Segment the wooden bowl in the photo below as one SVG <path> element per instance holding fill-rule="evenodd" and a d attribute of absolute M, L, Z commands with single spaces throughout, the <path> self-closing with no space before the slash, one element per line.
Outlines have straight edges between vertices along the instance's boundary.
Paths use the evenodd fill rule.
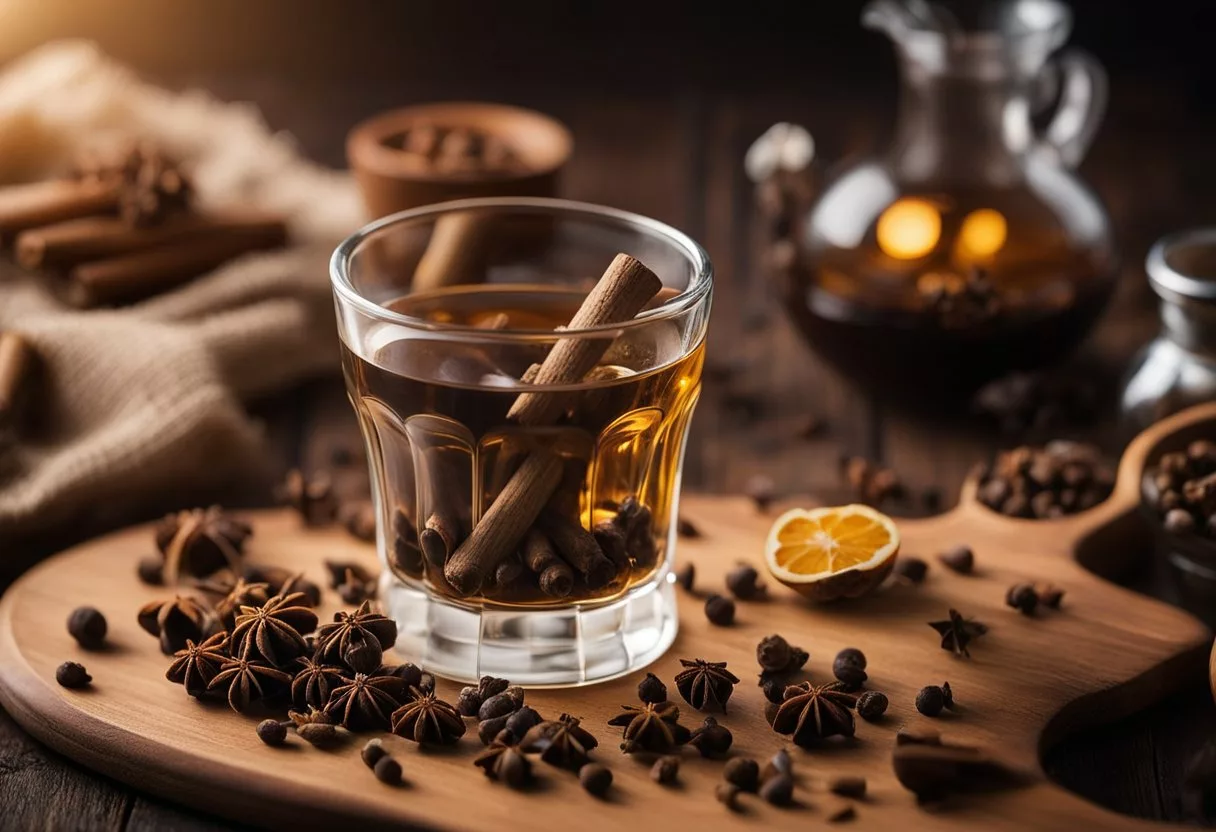
<path fill-rule="evenodd" d="M 408 107 L 379 114 L 355 126 L 347 137 L 347 156 L 369 213 L 376 218 L 403 210 L 461 198 L 493 196 L 555 196 L 559 175 L 572 153 L 573 143 L 570 131 L 558 121 L 536 111 L 501 104 L 470 102 L 441 102 Z M 411 128 L 472 129 L 493 136 L 512 151 L 519 165 L 509 170 L 447 170 L 428 165 L 424 158 L 401 147 Z"/>

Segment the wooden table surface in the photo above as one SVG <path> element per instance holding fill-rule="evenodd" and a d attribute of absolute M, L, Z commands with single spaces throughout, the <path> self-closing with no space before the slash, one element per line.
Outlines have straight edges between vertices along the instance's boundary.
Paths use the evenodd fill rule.
<path fill-rule="evenodd" d="M 645 213 L 678 226 L 706 244 L 716 264 L 718 279 L 709 347 L 711 367 L 736 363 L 747 368 L 743 383 L 708 380 L 687 449 L 685 488 L 720 492 L 738 491 L 753 474 L 766 473 L 783 489 L 843 499 L 836 472 L 837 455 L 844 450 L 884 461 L 898 469 L 914 490 L 938 487 L 949 506 L 969 465 L 994 450 L 1017 442 L 967 418 L 927 424 L 884 407 L 838 377 L 806 349 L 771 299 L 760 265 L 751 190 L 740 166 L 750 140 L 778 119 L 801 122 L 813 129 L 822 159 L 836 159 L 878 148 L 890 131 L 892 112 L 889 96 L 863 94 L 826 79 L 717 92 L 637 87 L 574 92 L 556 81 L 520 89 L 482 79 L 310 83 L 305 91 L 281 76 L 243 72 L 194 78 L 223 97 L 257 101 L 274 127 L 292 131 L 308 154 L 328 164 L 341 165 L 343 133 L 354 121 L 385 107 L 420 100 L 472 97 L 507 100 L 545 110 L 564 120 L 575 133 L 577 150 L 565 180 L 564 195 Z M 1110 206 L 1126 261 L 1117 299 L 1077 359 L 1111 390 L 1135 350 L 1156 332 L 1156 312 L 1140 267 L 1150 242 L 1170 229 L 1212 220 L 1210 130 L 1161 86 L 1126 83 L 1118 87 L 1107 122 L 1082 170 Z M 1059 783 L 1118 811 L 1151 818 L 1181 819 L 1180 776 L 1187 759 L 1216 725 L 1216 713 L 1203 678 L 1148 712 L 1067 740 L 1046 752 L 1046 768 Z M 32 740 L 0 711 L 0 829 L 198 830 L 232 827 L 152 799 L 55 755 Z M 324 466 L 335 444 L 354 442 L 354 422 L 336 376 L 255 405 L 268 427 L 268 447 L 282 465 Z M 75 530 L 24 546 L 21 559 L 0 559 L 0 588 L 8 584 L 21 563 L 55 550 L 81 534 Z M 1145 568 L 1129 582 L 1145 592 L 1171 598 L 1169 585 L 1146 553 Z M 215 497 L 234 504 L 264 504 L 269 491 L 261 485 L 243 484 Z M 1119 440 L 1108 419 L 1069 434 L 1093 438 L 1117 453 Z M 811 443 L 792 438 L 810 412 L 826 419 L 828 435 Z"/>

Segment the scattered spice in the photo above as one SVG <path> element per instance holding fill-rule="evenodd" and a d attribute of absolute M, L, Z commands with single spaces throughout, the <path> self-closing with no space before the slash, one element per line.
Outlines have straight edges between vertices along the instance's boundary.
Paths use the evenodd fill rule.
<path fill-rule="evenodd" d="M 786 775 L 776 775 L 765 780 L 760 787 L 759 792 L 760 797 L 769 804 L 779 806 L 788 806 L 792 801 L 794 785 L 792 778 Z"/>
<path fill-rule="evenodd" d="M 735 603 L 732 599 L 716 594 L 712 594 L 707 598 L 704 609 L 707 619 L 716 626 L 729 626 L 734 623 L 736 608 Z"/>
<path fill-rule="evenodd" d="M 473 717 L 477 716 L 482 703 L 482 698 L 477 688 L 472 686 L 467 686 L 462 688 L 457 698 L 456 709 L 462 716 L 469 717 Z"/>
<path fill-rule="evenodd" d="M 236 712 L 243 713 L 253 701 L 265 698 L 286 689 L 292 680 L 290 675 L 260 660 L 244 658 L 233 658 L 225 662 L 208 686 L 208 690 L 226 691 L 228 704 Z"/>
<path fill-rule="evenodd" d="M 199 644 L 188 640 L 185 649 L 175 652 L 174 659 L 165 674 L 168 680 L 176 684 L 182 684 L 189 695 L 197 698 L 204 695 L 223 664 L 229 660 L 227 634 L 220 631 Z"/>
<path fill-rule="evenodd" d="M 656 760 L 650 770 L 650 778 L 661 785 L 670 785 L 676 782 L 680 766 L 680 757 L 673 755 L 665 755 Z"/>
<path fill-rule="evenodd" d="M 374 505 L 368 499 L 344 502 L 339 508 L 337 518 L 339 522 L 354 538 L 366 542 L 374 542 L 376 538 L 376 518 Z"/>
<path fill-rule="evenodd" d="M 692 592 L 694 588 L 695 576 L 695 566 L 691 563 L 685 563 L 675 571 L 675 582 L 683 589 L 687 592 Z"/>
<path fill-rule="evenodd" d="M 839 464 L 840 476 L 850 489 L 855 500 L 873 506 L 877 507 L 888 501 L 903 496 L 905 490 L 900 477 L 892 469 L 882 466 L 863 457 L 846 455 L 841 457 Z"/>
<path fill-rule="evenodd" d="M 544 721 L 535 709 L 524 705 L 508 716 L 505 722 L 504 730 L 510 733 L 515 743 L 521 741 L 532 728 Z"/>
<path fill-rule="evenodd" d="M 331 693 L 337 688 L 350 683 L 345 670 L 339 666 L 327 664 L 309 657 L 301 657 L 295 661 L 300 667 L 291 683 L 291 698 L 295 707 L 302 710 L 311 706 L 322 710 L 329 701 Z"/>
<path fill-rule="evenodd" d="M 199 585 L 199 589 L 211 594 L 220 596 L 214 605 L 215 612 L 225 629 L 230 631 L 235 627 L 236 617 L 241 607 L 246 606 L 256 607 L 266 603 L 270 597 L 270 584 L 263 582 L 248 582 L 243 576 L 232 580 L 209 580 Z"/>
<path fill-rule="evenodd" d="M 1040 600 L 1035 588 L 1030 583 L 1019 583 L 1010 587 L 1006 594 L 1005 601 L 1006 605 L 1016 609 L 1023 614 L 1029 616 L 1033 615 L 1037 608 Z"/>
<path fill-rule="evenodd" d="M 322 526 L 333 522 L 336 516 L 338 507 L 329 476 L 323 473 L 308 478 L 298 468 L 289 471 L 278 493 L 280 500 L 298 513 L 307 526 Z"/>
<path fill-rule="evenodd" d="M 766 763 L 760 775 L 761 782 L 765 781 L 774 776 L 781 775 L 787 776 L 792 778 L 793 774 L 793 764 L 792 759 L 789 754 L 788 749 L 782 748 L 771 757 Z"/>
<path fill-rule="evenodd" d="M 587 763 L 579 769 L 579 780 L 584 790 L 597 797 L 603 797 L 607 792 L 613 781 L 613 776 L 611 770 L 604 766 L 596 763 Z"/>
<path fill-rule="evenodd" d="M 338 744 L 341 738 L 335 726 L 328 723 L 312 722 L 297 726 L 297 735 L 304 740 L 315 747 L 323 749 L 332 747 Z"/>
<path fill-rule="evenodd" d="M 928 565 L 923 559 L 912 556 L 900 556 L 895 563 L 892 571 L 897 580 L 910 585 L 920 585 L 924 580 L 928 571 Z"/>
<path fill-rule="evenodd" d="M 958 544 L 945 551 L 938 556 L 939 561 L 946 567 L 959 574 L 972 574 L 974 567 L 974 554 L 972 548 L 964 544 Z"/>
<path fill-rule="evenodd" d="M 726 711 L 726 705 L 739 679 L 727 669 L 727 662 L 709 662 L 699 658 L 691 660 L 680 659 L 683 670 L 674 677 L 677 688 L 683 698 L 695 709 L 701 711 Z"/>
<path fill-rule="evenodd" d="M 715 789 L 715 798 L 729 809 L 737 812 L 740 808 L 737 798 L 741 790 L 736 786 L 727 782 L 722 782 L 717 785 Z"/>
<path fill-rule="evenodd" d="M 331 589 L 338 590 L 340 586 L 348 580 L 348 576 L 355 581 L 364 584 L 373 582 L 376 578 L 361 563 L 353 561 L 343 561 L 325 560 L 324 565 L 329 575 L 329 585 Z"/>
<path fill-rule="evenodd" d="M 983 504 L 1005 515 L 1023 518 L 1048 519 L 1060 517 L 1089 509 L 1106 499 L 1114 487 L 1114 470 L 1104 462 L 1100 450 L 1094 446 L 1062 440 L 1052 442 L 1041 448 L 1023 446 L 1001 453 L 986 471 L 982 471 L 977 494 Z"/>
<path fill-rule="evenodd" d="M 97 650 L 103 646 L 107 632 L 107 622 L 103 614 L 95 608 L 85 606 L 74 609 L 67 620 L 67 628 L 69 633 L 81 647 L 87 650 Z"/>
<path fill-rule="evenodd" d="M 373 773 L 377 780 L 389 786 L 399 786 L 402 781 L 402 766 L 397 760 L 390 756 L 385 755 L 374 764 L 373 769 Z"/>
<path fill-rule="evenodd" d="M 760 769 L 758 764 L 754 759 L 736 757 L 727 761 L 723 769 L 723 777 L 725 781 L 732 784 L 742 791 L 749 792 L 755 792 L 759 789 L 760 777 Z"/>
<path fill-rule="evenodd" d="M 371 603 L 365 600 L 354 613 L 336 612 L 333 623 L 322 625 L 317 629 L 317 657 L 341 662 L 354 646 L 366 646 L 373 651 L 377 646 L 382 651 L 392 647 L 397 637 L 397 625 L 395 621 L 373 611 Z M 378 655 L 375 664 L 381 661 Z"/>
<path fill-rule="evenodd" d="M 625 753 L 647 752 L 665 754 L 690 741 L 691 733 L 685 726 L 678 724 L 679 709 L 673 702 L 664 702 L 655 704 L 645 704 L 641 707 L 625 705 L 621 713 L 609 720 L 608 725 L 625 728 L 620 749 Z"/>
<path fill-rule="evenodd" d="M 838 653 L 833 662 L 833 674 L 845 687 L 850 692 L 858 690 L 868 678 L 865 670 L 866 662 L 864 654 L 856 648 L 845 648 Z"/>
<path fill-rule="evenodd" d="M 145 631 L 159 639 L 161 651 L 169 656 L 185 648 L 188 641 L 200 642 L 216 630 L 218 623 L 210 609 L 198 600 L 187 596 L 177 596 L 171 601 L 160 601 L 147 604 L 138 611 L 137 618 L 139 624 Z"/>
<path fill-rule="evenodd" d="M 225 567 L 235 574 L 241 574 L 241 558 L 245 542 L 253 533 L 250 525 L 227 514 L 217 505 L 206 509 L 193 509 L 165 516 L 156 527 L 155 538 L 159 550 L 164 556 L 164 581 L 174 585 L 181 573 L 203 579 Z"/>
<path fill-rule="evenodd" d="M 867 782 L 865 778 L 860 776 L 849 776 L 838 776 L 829 781 L 828 790 L 833 793 L 843 797 L 858 799 L 865 797 L 867 789 Z"/>
<path fill-rule="evenodd" d="M 871 722 L 881 719 L 888 707 L 888 697 L 883 693 L 876 691 L 866 691 L 859 696 L 856 709 L 859 716 Z"/>
<path fill-rule="evenodd" d="M 589 752 L 598 746 L 598 740 L 583 727 L 579 719 L 567 714 L 561 714 L 558 720 L 539 723 L 528 731 L 520 743 L 521 750 L 527 753 L 539 753 L 542 761 L 559 768 L 576 771 L 589 761 Z"/>
<path fill-rule="evenodd" d="M 756 600 L 767 596 L 767 588 L 763 582 L 759 580 L 759 573 L 754 566 L 746 564 L 739 564 L 727 574 L 725 582 L 728 590 L 736 599 L 747 601 Z"/>
<path fill-rule="evenodd" d="M 855 723 L 851 709 L 855 706 L 855 698 L 844 690 L 839 682 L 816 686 L 809 681 L 787 688 L 784 701 L 779 707 L 771 727 L 778 733 L 791 736 L 794 743 L 802 747 L 813 747 L 818 741 L 834 736 L 852 737 L 855 732 Z"/>
<path fill-rule="evenodd" d="M 757 661 L 763 671 L 770 673 L 792 673 L 801 669 L 809 659 L 809 654 L 800 647 L 792 646 L 784 637 L 775 634 L 763 638 L 758 644 L 756 650 Z"/>
<path fill-rule="evenodd" d="M 949 619 L 928 623 L 941 635 L 941 648 L 950 651 L 960 656 L 969 657 L 968 645 L 973 639 L 986 633 L 988 628 L 981 623 L 963 617 L 957 610 L 952 608 L 948 610 Z"/>
<path fill-rule="evenodd" d="M 482 769 L 487 777 L 501 782 L 513 789 L 524 789 L 532 782 L 532 764 L 515 745 L 495 740 L 473 760 L 473 764 Z"/>
<path fill-rule="evenodd" d="M 665 684 L 656 676 L 652 673 L 647 673 L 643 680 L 638 684 L 638 696 L 641 702 L 652 704 L 662 702 L 667 700 L 667 689 Z"/>
<path fill-rule="evenodd" d="M 394 676 L 370 676 L 357 672 L 353 679 L 333 690 L 324 709 L 332 721 L 353 732 L 376 730 L 388 731 L 391 726 L 391 715 L 401 704 L 406 691 L 402 680 Z"/>
<path fill-rule="evenodd" d="M 387 751 L 383 746 L 381 738 L 375 738 L 368 741 L 361 750 L 361 758 L 368 768 L 374 768 L 377 762 L 388 755 Z"/>
<path fill-rule="evenodd" d="M 266 719 L 258 723 L 256 730 L 257 735 L 262 742 L 269 746 L 276 747 L 283 745 L 287 737 L 287 727 L 281 722 L 274 719 Z"/>
<path fill-rule="evenodd" d="M 748 479 L 743 488 L 744 494 L 752 500 L 758 512 L 762 514 L 768 511 L 776 497 L 776 487 L 772 478 L 762 474 L 757 474 Z"/>
<path fill-rule="evenodd" d="M 1167 532 L 1177 535 L 1200 534 L 1210 537 L 1216 535 L 1216 441 L 1201 439 L 1191 442 L 1184 450 L 1165 453 L 1148 472 L 1146 494 L 1150 503 L 1157 511 Z"/>
<path fill-rule="evenodd" d="M 305 597 L 302 592 L 284 596 L 275 596 L 260 606 L 241 606 L 237 615 L 231 639 L 233 652 L 243 657 L 260 656 L 268 663 L 276 666 L 288 663 L 307 652 L 304 635 L 317 629 L 317 617 L 313 610 L 303 604 Z"/>
<path fill-rule="evenodd" d="M 484 700 L 478 712 L 478 720 L 485 721 L 510 715 L 520 706 L 515 699 L 504 691 Z"/>
<path fill-rule="evenodd" d="M 407 692 L 408 700 L 390 716 L 392 733 L 420 744 L 442 745 L 456 743 L 465 732 L 465 725 L 459 714 L 452 705 L 436 698 L 433 692 L 424 692 L 416 687 Z"/>
<path fill-rule="evenodd" d="M 56 670 L 55 676 L 57 683 L 63 687 L 71 689 L 78 689 L 86 687 L 91 684 L 92 678 L 82 664 L 75 662 L 69 661 L 61 664 Z"/>
<path fill-rule="evenodd" d="M 693 731 L 687 743 L 697 748 L 702 757 L 709 758 L 725 755 L 733 743 L 733 736 L 728 728 L 718 723 L 713 716 L 706 718 L 701 726 Z"/>
<path fill-rule="evenodd" d="M 164 584 L 164 562 L 162 556 L 150 555 L 139 559 L 137 566 L 137 576 L 142 583 L 153 586 L 160 586 Z"/>
<path fill-rule="evenodd" d="M 678 535 L 685 538 L 694 539 L 702 537 L 702 533 L 699 529 L 693 522 L 682 516 L 677 518 L 677 531 Z"/>
<path fill-rule="evenodd" d="M 916 710 L 923 715 L 930 717 L 938 717 L 946 705 L 946 697 L 942 687 L 935 685 L 930 685 L 922 688 L 917 695 L 915 702 Z"/>
<path fill-rule="evenodd" d="M 1062 599 L 1065 591 L 1052 585 L 1045 585 L 1038 588 L 1039 598 L 1040 603 L 1047 607 L 1058 610 L 1061 605 Z"/>

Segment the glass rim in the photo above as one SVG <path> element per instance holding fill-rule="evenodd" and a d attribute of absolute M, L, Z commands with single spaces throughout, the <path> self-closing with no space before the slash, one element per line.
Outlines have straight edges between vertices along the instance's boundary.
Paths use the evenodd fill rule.
<path fill-rule="evenodd" d="M 391 214 L 368 223 L 341 242 L 331 256 L 329 270 L 332 287 L 341 301 L 380 321 L 429 332 L 458 334 L 480 341 L 505 342 L 588 334 L 613 333 L 673 318 L 698 306 L 709 296 L 713 281 L 713 267 L 707 251 L 690 236 L 667 224 L 640 214 L 591 203 L 548 197 L 480 197 L 431 204 Z M 527 329 L 489 330 L 474 325 L 427 321 L 391 310 L 362 295 L 350 281 L 350 265 L 361 244 L 386 228 L 411 221 L 437 217 L 457 211 L 474 209 L 545 210 L 556 216 L 579 217 L 613 221 L 634 226 L 663 239 L 686 256 L 694 269 L 694 275 L 685 289 L 657 306 L 643 311 L 629 321 L 574 329 Z"/>
<path fill-rule="evenodd" d="M 1172 233 L 1157 241 L 1150 250 L 1146 258 L 1145 269 L 1150 284 L 1158 295 L 1166 299 L 1180 299 L 1210 302 L 1216 301 L 1216 281 L 1186 272 L 1171 258 L 1180 252 L 1190 249 L 1216 249 L 1216 226 L 1190 228 Z"/>

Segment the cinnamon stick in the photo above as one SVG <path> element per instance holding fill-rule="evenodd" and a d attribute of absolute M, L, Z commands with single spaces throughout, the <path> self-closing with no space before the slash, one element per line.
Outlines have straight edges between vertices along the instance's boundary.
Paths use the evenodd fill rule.
<path fill-rule="evenodd" d="M 70 303 L 81 308 L 136 301 L 186 282 L 244 254 L 279 247 L 285 244 L 287 237 L 286 226 L 279 222 L 260 227 L 230 230 L 220 235 L 164 245 L 134 254 L 78 265 L 69 273 L 65 296 Z"/>
<path fill-rule="evenodd" d="M 100 260 L 142 251 L 186 239 L 197 239 L 214 236 L 221 237 L 231 233 L 281 233 L 282 219 L 274 216 L 210 215 L 187 213 L 171 215 L 158 225 L 147 227 L 135 227 L 117 217 L 101 216 L 85 217 L 30 229 L 20 233 L 14 242 L 17 262 L 27 268 L 63 269 L 92 260 Z"/>
<path fill-rule="evenodd" d="M 435 223 L 427 248 L 415 268 L 410 290 L 415 294 L 457 284 L 476 282 L 484 273 L 487 244 L 493 225 L 474 211 L 462 211 L 443 215 Z"/>
<path fill-rule="evenodd" d="M 524 568 L 522 563 L 517 554 L 512 554 L 501 561 L 495 569 L 494 582 L 495 586 L 501 588 L 508 588 L 523 574 Z"/>
<path fill-rule="evenodd" d="M 22 336 L 15 332 L 5 331 L 0 334 L 0 425 L 8 425 L 12 423 L 28 384 L 35 357 L 33 349 Z"/>
<path fill-rule="evenodd" d="M 443 572 L 453 586 L 464 595 L 474 594 L 489 577 L 498 563 L 517 547 L 538 517 L 562 479 L 563 460 L 549 451 L 530 453 L 465 541 L 448 560 Z M 634 258 L 619 253 L 571 320 L 569 328 L 574 329 L 622 323 L 633 318 L 662 285 L 657 276 Z M 611 345 L 609 339 L 572 338 L 560 340 L 542 363 L 532 383 L 560 385 L 578 383 Z M 537 426 L 556 419 L 562 411 L 561 396 L 527 392 L 519 394 L 511 410 L 522 425 Z"/>
<path fill-rule="evenodd" d="M 528 569 L 537 575 L 540 590 L 551 597 L 562 598 L 568 596 L 572 590 L 574 577 L 571 567 L 559 557 L 547 536 L 537 528 L 532 528 L 526 535 L 523 545 L 523 560 Z"/>
<path fill-rule="evenodd" d="M 573 330 L 624 322 L 633 318 L 662 287 L 660 279 L 639 261 L 625 254 L 618 254 L 574 316 L 567 328 Z M 542 363 L 531 383 L 537 386 L 573 384 L 581 380 L 597 363 L 611 344 L 611 338 L 578 336 L 559 340 Z M 561 415 L 566 397 L 545 392 L 526 392 L 517 398 L 508 414 L 508 418 L 524 426 L 549 425 Z"/>
<path fill-rule="evenodd" d="M 419 544 L 428 561 L 438 569 L 442 569 L 450 553 L 455 550 L 460 541 L 460 536 L 457 519 L 447 512 L 436 512 L 431 514 L 419 535 Z"/>
<path fill-rule="evenodd" d="M 552 511 L 544 511 L 538 522 L 562 557 L 583 575 L 589 589 L 597 589 L 607 585 L 617 575 L 617 567 L 606 556 L 593 535 L 585 530 L 581 524 Z"/>
<path fill-rule="evenodd" d="M 82 217 L 116 213 L 120 194 L 116 183 L 87 180 L 60 179 L 0 188 L 0 244 L 9 245 L 17 234 L 24 230 Z"/>

